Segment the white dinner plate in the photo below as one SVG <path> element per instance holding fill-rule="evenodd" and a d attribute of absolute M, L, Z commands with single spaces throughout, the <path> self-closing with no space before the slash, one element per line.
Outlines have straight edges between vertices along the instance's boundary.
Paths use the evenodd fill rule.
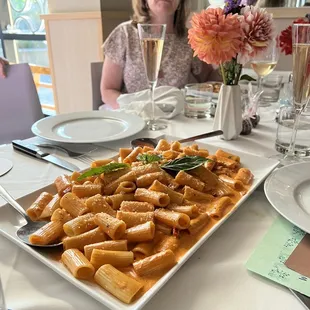
<path fill-rule="evenodd" d="M 305 162 L 303 163 L 298 163 L 291 165 L 285 166 L 274 171 L 268 178 L 265 183 L 264 187 L 267 198 L 273 207 L 284 217 L 289 221 L 306 232 L 310 234 L 310 162 Z"/>
<path fill-rule="evenodd" d="M 13 166 L 13 165 L 12 161 L 5 158 L 0 158 L 0 176 L 4 175 L 5 174 L 11 170 Z"/>
<path fill-rule="evenodd" d="M 133 135 L 139 132 L 144 128 L 145 124 L 144 120 L 138 116 L 122 112 L 103 110 L 105 111 L 97 111 L 77 112 L 66 114 L 62 114 L 42 119 L 33 124 L 32 128 L 32 132 L 39 137 L 56 142 L 73 143 L 98 143 L 119 140 Z"/>
<path fill-rule="evenodd" d="M 16 235 L 16 231 L 23 225 L 24 221 L 14 209 L 7 204 L 0 208 L 0 233 L 40 261 L 74 285 L 106 306 L 110 309 L 115 310 L 135 310 L 142 309 L 145 305 L 165 284 L 185 263 L 203 244 L 220 226 L 231 216 L 265 179 L 278 164 L 278 161 L 256 156 L 246 153 L 224 149 L 226 151 L 240 156 L 242 165 L 250 169 L 254 175 L 253 185 L 250 189 L 227 215 L 220 220 L 191 248 L 184 255 L 172 269 L 168 272 L 149 290 L 140 298 L 132 304 L 128 305 L 123 303 L 101 288 L 93 282 L 81 281 L 74 278 L 61 262 L 55 259 L 55 255 L 50 255 L 48 251 L 41 251 L 36 248 L 33 248 L 21 242 Z M 57 192 L 53 183 L 35 192 L 29 194 L 17 200 L 26 210 L 42 191 L 53 193 Z M 208 149 L 213 155 L 219 147 L 202 143 L 197 143 L 201 148 Z M 180 138 L 163 136 L 160 138 L 166 138 L 171 141 L 175 141 Z M 178 294 L 182 294 L 181 290 Z"/>

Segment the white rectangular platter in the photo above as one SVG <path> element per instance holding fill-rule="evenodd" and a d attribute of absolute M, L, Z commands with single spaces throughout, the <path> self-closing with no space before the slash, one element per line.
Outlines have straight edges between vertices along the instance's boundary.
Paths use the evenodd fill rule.
<path fill-rule="evenodd" d="M 142 308 L 165 284 L 200 247 L 206 241 L 242 204 L 264 180 L 278 165 L 278 161 L 272 160 L 241 152 L 228 150 L 227 151 L 240 156 L 241 160 L 242 166 L 250 169 L 254 175 L 253 185 L 249 191 L 237 204 L 235 208 L 208 231 L 181 259 L 178 264 L 162 277 L 155 285 L 133 304 L 127 305 L 123 303 L 102 289 L 94 283 L 78 280 L 73 277 L 61 262 L 57 261 L 47 250 L 38 250 L 22 243 L 16 236 L 16 232 L 20 226 L 24 225 L 24 220 L 20 216 L 13 208 L 8 205 L 0 206 L 0 233 L 43 263 L 61 276 L 80 289 L 112 310 L 137 310 Z M 19 199 L 19 202 L 26 210 L 43 190 L 52 193 L 56 193 L 53 183 Z M 200 147 L 208 149 L 211 154 L 214 154 L 218 147 L 202 143 L 198 143 Z M 179 293 L 182 294 L 181 290 Z"/>

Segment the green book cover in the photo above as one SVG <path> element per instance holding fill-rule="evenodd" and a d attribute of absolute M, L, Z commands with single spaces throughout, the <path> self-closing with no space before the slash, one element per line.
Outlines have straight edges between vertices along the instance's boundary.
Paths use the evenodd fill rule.
<path fill-rule="evenodd" d="M 310 297 L 310 278 L 304 276 L 288 268 L 284 264 L 288 258 L 303 238 L 306 233 L 286 220 L 282 217 L 278 217 L 260 243 L 254 251 L 246 264 L 247 269 L 276 282 Z"/>

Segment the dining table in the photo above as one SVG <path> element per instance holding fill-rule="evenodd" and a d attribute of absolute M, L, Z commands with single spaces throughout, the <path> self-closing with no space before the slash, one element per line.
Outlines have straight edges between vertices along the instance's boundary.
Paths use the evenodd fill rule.
<path fill-rule="evenodd" d="M 251 272 L 246 269 L 245 264 L 274 221 L 279 215 L 265 198 L 263 183 L 248 199 L 199 249 L 151 300 L 143 309 L 148 310 L 168 309 L 191 310 L 303 310 L 303 306 L 287 288 Z M 19 247 L 0 235 L 0 275 L 8 308 L 14 310 L 103 310 L 107 308 L 74 286 Z M 68 172 L 54 165 L 14 151 L 11 144 L 0 145 L 0 157 L 10 159 L 14 165 L 11 171 L 0 178 L 0 183 L 14 198 L 18 198 L 53 182 L 57 176 Z M 276 103 L 269 107 L 260 109 L 261 121 L 250 135 L 240 136 L 236 140 L 226 141 L 217 136 L 200 141 L 222 148 L 250 153 L 262 157 L 267 157 L 276 154 L 275 143 L 277 124 L 275 120 L 275 113 L 280 104 Z M 157 137 L 163 134 L 183 138 L 211 131 L 214 119 L 190 119 L 181 114 L 170 120 L 165 120 L 168 128 L 159 132 L 152 132 L 145 130 L 128 139 L 93 145 L 94 150 L 90 154 L 94 159 L 106 158 L 116 155 L 119 147 L 130 146 L 130 140 L 136 137 Z M 60 156 L 84 169 L 87 165 L 62 153 L 55 151 Z M 34 143 L 40 140 L 37 136 L 28 140 Z M 0 197 L 0 205 L 6 204 Z"/>

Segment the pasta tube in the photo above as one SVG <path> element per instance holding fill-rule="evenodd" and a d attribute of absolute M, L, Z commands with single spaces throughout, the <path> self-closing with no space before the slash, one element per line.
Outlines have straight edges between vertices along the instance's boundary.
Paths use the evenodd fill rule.
<path fill-rule="evenodd" d="M 74 217 L 76 217 L 84 214 L 90 211 L 82 200 L 72 193 L 67 193 L 61 198 L 60 202 L 60 206 L 66 210 L 68 212 Z"/>
<path fill-rule="evenodd" d="M 86 279 L 91 279 L 95 272 L 94 268 L 87 259 L 79 250 L 75 249 L 71 249 L 67 250 L 63 253 L 61 258 L 63 263 L 69 270 L 73 275 L 75 278 L 88 280 Z"/>
<path fill-rule="evenodd" d="M 168 141 L 164 139 L 160 139 L 158 142 L 156 148 L 155 146 L 155 151 L 165 151 L 170 150 L 170 145 Z"/>
<path fill-rule="evenodd" d="M 202 202 L 208 202 L 212 201 L 214 197 L 213 196 L 193 189 L 187 186 L 185 186 L 184 193 L 184 199 L 191 201 Z"/>
<path fill-rule="evenodd" d="M 63 225 L 64 232 L 69 236 L 75 236 L 84 233 L 93 229 L 97 226 L 94 221 L 94 214 L 90 213 L 83 215 L 73 219 L 67 222 Z"/>
<path fill-rule="evenodd" d="M 117 188 L 120 184 L 121 183 L 125 181 L 130 181 L 135 182 L 136 180 L 136 176 L 134 171 L 131 171 L 126 174 L 122 176 L 116 180 L 108 184 L 104 187 L 103 191 L 105 195 L 110 195 L 114 193 Z"/>
<path fill-rule="evenodd" d="M 126 174 L 130 171 L 130 168 L 125 168 L 123 169 L 118 170 L 108 173 L 104 174 L 104 173 L 100 175 L 100 177 L 103 181 L 105 185 L 109 184 L 118 179 L 122 176 Z"/>
<path fill-rule="evenodd" d="M 91 168 L 94 168 L 103 166 L 108 164 L 112 162 L 114 160 L 112 159 L 99 159 L 101 160 L 96 160 L 91 163 Z"/>
<path fill-rule="evenodd" d="M 133 167 L 132 169 L 135 173 L 137 178 L 143 175 L 144 175 L 156 172 L 161 172 L 162 170 L 157 163 L 153 163 L 149 164 L 140 166 Z"/>
<path fill-rule="evenodd" d="M 155 230 L 155 226 L 153 222 L 150 221 L 143 224 L 138 225 L 130 228 L 125 231 L 125 237 L 128 241 L 129 242 L 144 242 L 152 240 L 154 238 Z"/>
<path fill-rule="evenodd" d="M 93 213 L 99 213 L 103 212 L 108 214 L 114 217 L 116 217 L 116 213 L 106 201 L 100 194 L 98 194 L 94 196 L 87 199 L 86 201 L 86 205 L 89 210 Z"/>
<path fill-rule="evenodd" d="M 157 253 L 162 252 L 168 250 L 172 250 L 170 251 L 175 252 L 179 246 L 180 244 L 180 240 L 174 236 L 164 236 L 164 237 L 155 247 L 154 252 Z"/>
<path fill-rule="evenodd" d="M 169 226 L 163 223 L 159 222 L 158 221 L 155 225 L 155 226 L 157 232 L 161 232 L 167 235 L 171 235 L 172 233 L 172 227 Z"/>
<path fill-rule="evenodd" d="M 225 157 L 217 156 L 217 163 L 218 163 L 228 168 L 233 170 L 239 167 L 240 165 L 240 163 L 235 161 L 235 160 Z"/>
<path fill-rule="evenodd" d="M 224 151 L 220 149 L 216 151 L 215 155 L 218 157 L 218 156 L 221 157 L 225 157 L 229 159 L 233 160 L 240 163 L 240 157 Z"/>
<path fill-rule="evenodd" d="M 63 235 L 63 223 L 59 221 L 53 221 L 49 222 L 45 225 L 29 236 L 29 240 L 31 244 L 38 245 L 46 245 L 54 243 Z"/>
<path fill-rule="evenodd" d="M 180 229 L 187 229 L 190 223 L 190 219 L 188 215 L 181 213 L 176 212 L 165 209 L 156 209 L 154 213 L 155 215 L 156 220 L 160 221 L 169 226 Z"/>
<path fill-rule="evenodd" d="M 154 245 L 153 242 L 142 242 L 144 243 L 139 243 L 134 247 L 132 251 L 135 255 L 140 254 L 144 256 L 150 256 L 152 254 Z"/>
<path fill-rule="evenodd" d="M 233 203 L 231 199 L 228 197 L 223 197 L 213 203 L 212 206 L 212 207 L 208 213 L 211 218 L 217 220 L 218 220 L 224 216 L 225 209 L 231 204 Z"/>
<path fill-rule="evenodd" d="M 39 220 L 42 213 L 44 209 L 47 205 L 53 198 L 54 197 L 50 194 L 46 192 L 44 192 L 39 195 L 39 196 L 26 211 L 27 214 L 33 222 Z"/>
<path fill-rule="evenodd" d="M 195 234 L 198 232 L 210 222 L 210 218 L 208 214 L 207 213 L 203 213 L 196 218 L 191 220 L 188 229 L 190 233 L 191 234 Z"/>
<path fill-rule="evenodd" d="M 105 250 L 112 251 L 127 251 L 127 240 L 118 240 L 116 241 L 105 241 L 87 245 L 84 248 L 84 252 L 87 259 L 90 260 L 92 252 L 95 249 Z"/>
<path fill-rule="evenodd" d="M 97 269 L 103 265 L 107 264 L 111 264 L 112 266 L 120 268 L 121 267 L 126 267 L 130 266 L 133 262 L 134 260 L 134 256 L 133 252 L 129 251 L 111 251 L 96 249 L 92 251 L 90 263 Z"/>
<path fill-rule="evenodd" d="M 168 194 L 151 190 L 146 189 L 142 188 L 138 188 L 136 191 L 134 196 L 137 201 L 146 202 L 148 202 L 155 205 L 156 206 L 163 207 L 167 206 L 170 202 L 170 198 Z"/>
<path fill-rule="evenodd" d="M 106 264 L 99 268 L 95 274 L 94 278 L 97 283 L 103 288 L 123 302 L 128 304 L 131 303 L 134 298 L 143 286 L 141 283 L 126 275 L 109 264 Z"/>
<path fill-rule="evenodd" d="M 60 197 L 61 197 L 67 193 L 71 191 L 72 185 L 72 184 L 70 181 L 68 176 L 66 175 L 62 175 L 58 177 L 57 177 L 54 182 L 55 185 L 58 193 Z"/>
<path fill-rule="evenodd" d="M 123 201 L 120 206 L 120 211 L 131 212 L 153 212 L 154 210 L 154 205 L 147 202 L 129 201 Z"/>
<path fill-rule="evenodd" d="M 115 191 L 115 194 L 124 193 L 131 193 L 135 191 L 136 187 L 135 183 L 130 181 L 123 181 L 125 182 L 121 182 Z"/>
<path fill-rule="evenodd" d="M 219 175 L 219 179 L 225 183 L 225 184 L 234 189 L 240 192 L 240 191 L 244 190 L 244 187 L 242 182 L 238 180 L 233 179 L 226 175 Z"/>
<path fill-rule="evenodd" d="M 166 270 L 172 268 L 176 263 L 176 258 L 174 254 L 171 250 L 165 250 L 167 251 L 160 252 L 151 256 L 147 257 L 143 259 L 133 263 L 133 266 L 136 273 L 140 276 L 146 276 L 161 273 Z"/>
<path fill-rule="evenodd" d="M 78 179 L 81 175 L 81 173 L 77 171 L 74 171 L 70 177 L 70 180 L 72 184 L 80 184 L 80 181 L 79 183 Z"/>
<path fill-rule="evenodd" d="M 126 223 L 126 227 L 128 228 L 132 227 L 145 223 L 149 221 L 154 221 L 154 212 L 131 212 L 117 211 L 117 219 L 124 221 Z"/>
<path fill-rule="evenodd" d="M 82 185 L 73 185 L 72 189 L 72 193 L 76 195 L 77 197 L 81 198 L 86 197 L 90 197 L 99 194 L 101 194 L 101 190 L 102 186 L 98 184 L 93 184 L 85 185 L 85 183 Z"/>
<path fill-rule="evenodd" d="M 216 161 L 217 159 L 215 155 L 210 155 L 207 157 L 209 160 L 205 162 L 204 167 L 211 171 L 213 170 L 216 164 Z"/>
<path fill-rule="evenodd" d="M 251 183 L 253 179 L 253 175 L 249 169 L 245 168 L 240 168 L 237 173 L 235 180 L 239 180 L 240 181 L 244 184 L 247 185 Z"/>
<path fill-rule="evenodd" d="M 130 148 L 120 148 L 119 151 L 119 156 L 121 160 L 122 163 L 123 161 L 132 151 L 132 149 Z"/>
<path fill-rule="evenodd" d="M 111 239 L 116 240 L 121 239 L 121 238 L 124 234 L 126 229 L 126 225 L 125 222 L 119 219 L 113 217 L 105 213 L 99 213 L 95 215 L 95 223 L 99 226 L 101 230 L 105 232 Z"/>
<path fill-rule="evenodd" d="M 162 183 L 168 184 L 168 181 L 165 173 L 162 171 L 160 172 L 156 172 L 143 175 L 137 178 L 137 179 L 136 183 L 139 188 L 145 188 L 150 186 L 156 180 L 157 180 Z"/>
<path fill-rule="evenodd" d="M 183 151 L 181 149 L 181 143 L 177 141 L 175 141 L 171 143 L 171 150 L 179 152 Z"/>
<path fill-rule="evenodd" d="M 52 215 L 51 217 L 51 221 L 62 221 L 60 222 L 65 223 L 71 220 L 72 218 L 71 214 L 69 214 L 66 210 L 62 209 L 56 209 Z"/>
<path fill-rule="evenodd" d="M 199 212 L 197 205 L 193 204 L 194 205 L 178 206 L 168 206 L 167 209 L 177 212 L 186 214 L 187 215 L 191 218 L 194 218 L 198 216 Z"/>
<path fill-rule="evenodd" d="M 181 153 L 177 151 L 169 150 L 165 151 L 162 154 L 164 158 L 164 159 L 169 160 L 176 159 Z"/>
<path fill-rule="evenodd" d="M 128 193 L 130 194 L 117 194 L 105 197 L 106 202 L 110 205 L 113 210 L 118 210 L 120 206 L 123 201 L 133 201 L 134 199 L 134 194 L 132 193 Z"/>
<path fill-rule="evenodd" d="M 58 194 L 56 194 L 52 199 L 46 206 L 43 210 L 40 216 L 40 219 L 43 219 L 51 217 L 55 210 L 59 208 L 60 208 L 60 198 Z"/>
<path fill-rule="evenodd" d="M 79 235 L 65 238 L 63 241 L 63 245 L 65 250 L 73 248 L 78 249 L 82 251 L 86 245 L 101 242 L 106 240 L 106 236 L 103 231 L 102 231 L 98 228 L 96 228 L 92 230 Z"/>
<path fill-rule="evenodd" d="M 199 191 L 203 191 L 205 184 L 200 180 L 181 170 L 176 176 L 175 179 L 175 181 L 181 185 L 186 185 L 194 189 Z"/>
<path fill-rule="evenodd" d="M 170 188 L 166 186 L 157 180 L 155 180 L 152 185 L 149 189 L 152 191 L 160 192 L 165 193 L 170 197 L 170 202 L 173 203 L 179 204 L 181 205 L 183 201 L 183 195 L 180 193 L 176 192 Z"/>
<path fill-rule="evenodd" d="M 136 161 L 138 155 L 142 153 L 142 149 L 141 147 L 137 147 L 133 149 L 129 155 L 125 158 L 124 158 L 123 162 L 126 163 L 130 164 L 135 161 Z"/>

